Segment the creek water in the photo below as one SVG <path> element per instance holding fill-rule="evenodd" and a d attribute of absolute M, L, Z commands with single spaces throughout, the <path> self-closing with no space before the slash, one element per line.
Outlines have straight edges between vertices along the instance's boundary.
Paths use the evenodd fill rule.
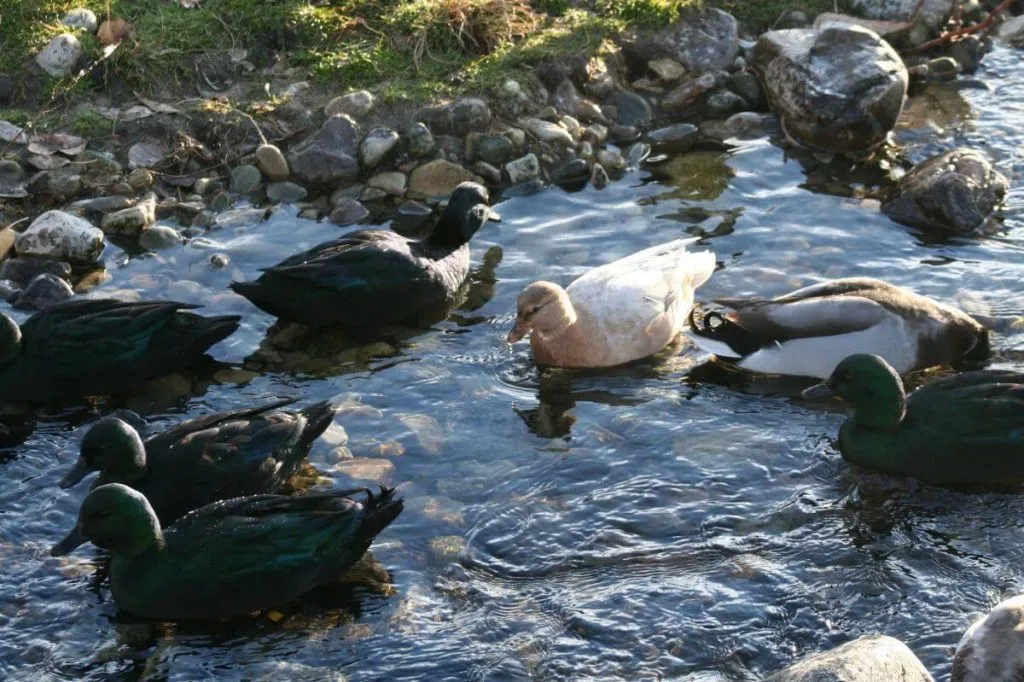
<path fill-rule="evenodd" d="M 521 287 L 539 277 L 565 284 L 586 269 L 685 234 L 711 234 L 701 244 L 715 251 L 721 268 L 697 296 L 774 295 L 827 277 L 878 276 L 980 314 L 995 325 L 995 365 L 1023 369 L 1024 237 L 1021 196 L 1024 90 L 1019 53 L 997 48 L 974 80 L 931 88 L 911 101 L 897 136 L 913 161 L 961 144 L 984 149 L 1013 182 L 1003 231 L 985 238 L 935 242 L 889 221 L 864 194 L 874 180 L 850 173 L 849 164 L 798 159 L 768 138 L 743 142 L 724 152 L 694 152 L 628 175 L 603 191 L 550 189 L 501 201 L 502 222 L 485 226 L 472 242 L 475 265 L 500 248 L 501 263 L 477 275 L 469 305 L 425 333 L 354 355 L 296 342 L 279 352 L 257 351 L 273 319 L 227 292 L 226 284 L 342 231 L 280 209 L 267 221 L 224 227 L 186 245 L 148 255 L 108 247 L 112 280 L 94 292 L 201 302 L 209 313 L 243 313 L 243 328 L 211 352 L 225 364 L 213 378 L 175 378 L 128 402 L 159 429 L 181 419 L 289 395 L 344 404 L 336 427 L 313 450 L 307 484 L 346 485 L 352 475 L 372 475 L 400 486 L 407 509 L 373 546 L 371 565 L 356 577 L 271 614 L 202 626 L 146 623 L 118 613 L 103 580 L 102 563 L 92 546 L 59 561 L 46 552 L 72 523 L 84 490 L 61 491 L 56 484 L 98 411 L 85 408 L 39 414 L 32 436 L 0 461 L 0 677 L 10 680 L 391 679 L 509 680 L 613 679 L 756 680 L 800 657 L 875 631 L 903 639 L 939 679 L 947 677 L 952 650 L 969 623 L 1001 598 L 1024 590 L 1023 497 L 1011 494 L 953 492 L 855 469 L 843 462 L 832 441 L 845 414 L 841 405 L 806 404 L 797 393 L 807 382 L 750 377 L 706 364 L 707 357 L 685 342 L 660 357 L 607 372 L 537 372 L 524 343 L 510 348 L 504 341 Z M 211 268 L 212 253 L 228 254 L 230 267 Z"/>

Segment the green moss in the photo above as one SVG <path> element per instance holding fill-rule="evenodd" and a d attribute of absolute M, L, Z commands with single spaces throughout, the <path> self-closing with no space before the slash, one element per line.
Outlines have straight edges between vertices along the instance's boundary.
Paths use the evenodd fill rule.
<path fill-rule="evenodd" d="M 113 122 L 93 112 L 82 112 L 73 123 L 71 127 L 72 132 L 87 139 L 96 139 L 106 137 L 112 133 L 114 124 Z"/>

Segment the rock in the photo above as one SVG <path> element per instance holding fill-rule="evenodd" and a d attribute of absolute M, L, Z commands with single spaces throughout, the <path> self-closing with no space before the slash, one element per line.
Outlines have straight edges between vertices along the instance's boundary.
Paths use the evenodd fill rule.
<path fill-rule="evenodd" d="M 40 174 L 45 181 L 45 192 L 49 194 L 70 198 L 76 196 L 82 191 L 84 183 L 80 174 L 76 172 L 72 167 L 66 167 L 50 173 Z"/>
<path fill-rule="evenodd" d="M 700 123 L 699 129 L 701 134 L 708 138 L 723 141 L 730 139 L 755 139 L 777 132 L 779 128 L 778 119 L 773 114 L 750 112 L 740 112 L 723 121 L 719 120 L 707 120 Z"/>
<path fill-rule="evenodd" d="M 359 198 L 363 203 L 371 203 L 387 199 L 390 195 L 385 191 L 375 187 L 365 187 Z"/>
<path fill-rule="evenodd" d="M 735 93 L 728 90 L 721 90 L 712 93 L 705 98 L 704 107 L 708 115 L 713 118 L 723 118 L 747 109 L 747 103 L 743 98 Z"/>
<path fill-rule="evenodd" d="M 597 157 L 598 164 L 606 170 L 611 170 L 617 172 L 625 170 L 627 165 L 626 159 L 618 152 L 612 149 L 603 149 L 598 152 Z"/>
<path fill-rule="evenodd" d="M 155 182 L 155 177 L 151 171 L 145 168 L 137 168 L 131 171 L 127 179 L 128 184 L 136 191 L 151 188 Z"/>
<path fill-rule="evenodd" d="M 255 165 L 247 164 L 239 166 L 232 170 L 231 177 L 231 191 L 237 194 L 242 195 L 250 194 L 258 189 L 262 183 L 263 179 L 262 174 L 259 169 Z"/>
<path fill-rule="evenodd" d="M 136 143 L 130 147 L 128 153 L 129 166 L 132 168 L 152 168 L 157 166 L 163 161 L 166 156 L 167 152 L 165 148 L 162 144 L 151 141 Z"/>
<path fill-rule="evenodd" d="M 41 214 L 17 239 L 15 248 L 20 256 L 30 256 L 75 262 L 94 262 L 100 257 L 105 245 L 104 233 L 82 218 L 58 210 L 54 210 Z"/>
<path fill-rule="evenodd" d="M 0 159 L 0 198 L 23 198 L 28 196 L 28 192 L 25 171 L 18 162 L 12 159 Z"/>
<path fill-rule="evenodd" d="M 74 35 L 69 33 L 65 33 L 52 38 L 47 45 L 36 55 L 35 60 L 39 67 L 50 76 L 54 78 L 63 78 L 70 74 L 81 56 L 83 51 L 82 45 Z"/>
<path fill-rule="evenodd" d="M 600 190 L 606 188 L 610 181 L 607 171 L 599 164 L 594 164 L 590 179 L 591 184 L 597 189 Z"/>
<path fill-rule="evenodd" d="M 1013 46 L 1017 47 L 1024 43 L 1024 15 L 1020 15 L 1009 19 L 999 26 L 997 33 L 998 38 L 1008 43 Z"/>
<path fill-rule="evenodd" d="M 287 180 L 290 175 L 290 168 L 286 158 L 282 152 L 277 146 L 270 144 L 262 144 L 257 149 L 255 153 L 255 158 L 256 164 L 261 172 L 272 182 L 279 182 Z"/>
<path fill-rule="evenodd" d="M 394 471 L 394 466 L 392 462 L 386 459 L 366 458 L 353 458 L 343 460 L 334 466 L 332 472 L 342 474 L 355 481 L 371 482 L 381 484 L 387 483 L 391 478 Z"/>
<path fill-rule="evenodd" d="M 476 176 L 461 166 L 442 159 L 438 159 L 418 167 L 411 174 L 408 188 L 410 193 L 423 197 L 437 197 L 450 195 L 461 182 L 476 180 Z"/>
<path fill-rule="evenodd" d="M 772 28 L 777 29 L 803 28 L 811 25 L 811 20 L 807 13 L 801 10 L 785 10 L 772 27 Z"/>
<path fill-rule="evenodd" d="M 376 100 L 373 95 L 366 91 L 354 91 L 333 99 L 324 107 L 324 114 L 328 119 L 341 114 L 356 118 L 360 118 L 366 115 L 372 110 Z"/>
<path fill-rule="evenodd" d="M 585 74 L 583 89 L 590 96 L 600 99 L 610 96 L 616 88 L 615 80 L 611 73 L 605 60 L 600 57 L 593 57 L 587 63 L 584 70 Z"/>
<path fill-rule="evenodd" d="M 658 129 L 649 133 L 647 137 L 655 151 L 662 153 L 681 153 L 689 151 L 693 146 L 699 136 L 698 128 L 694 124 L 684 123 Z"/>
<path fill-rule="evenodd" d="M 981 227 L 1004 198 L 1009 187 L 1007 178 L 994 169 L 990 161 L 980 152 L 967 149 L 957 149 L 926 160 L 913 168 L 901 179 L 895 191 L 897 196 L 882 206 L 883 212 L 896 222 L 920 229 L 967 234 Z"/>
<path fill-rule="evenodd" d="M 768 32 L 761 36 L 755 47 L 754 66 L 767 89 L 767 95 L 787 134 L 794 142 L 815 150 L 836 153 L 867 151 L 884 141 L 899 117 L 909 81 L 908 73 L 898 53 L 874 32 L 853 25 L 833 24 L 820 29 L 792 29 Z"/>
<path fill-rule="evenodd" d="M 107 213 L 131 207 L 133 205 L 133 201 L 127 197 L 115 195 L 110 196 L 104 196 L 81 200 L 73 202 L 70 207 L 88 212 Z"/>
<path fill-rule="evenodd" d="M 518 124 L 537 138 L 544 142 L 557 143 L 569 146 L 573 146 L 574 142 L 571 136 L 567 130 L 556 124 L 536 118 L 526 118 L 518 120 Z"/>
<path fill-rule="evenodd" d="M 559 118 L 559 124 L 568 131 L 574 142 L 577 143 L 581 140 L 583 130 L 578 120 L 571 116 L 565 115 Z"/>
<path fill-rule="evenodd" d="M 1000 602 L 987 616 L 973 623 L 961 639 L 955 652 L 950 679 L 956 682 L 985 682 L 1010 681 L 1020 677 L 1020 673 L 1024 668 L 1024 596 L 1017 596 Z"/>
<path fill-rule="evenodd" d="M 0 260 L 6 259 L 10 254 L 14 246 L 17 237 L 17 233 L 9 227 L 0 229 Z"/>
<path fill-rule="evenodd" d="M 374 128 L 363 140 L 359 148 L 359 155 L 363 166 L 367 168 L 374 168 L 386 159 L 396 147 L 400 139 L 398 133 L 388 128 Z"/>
<path fill-rule="evenodd" d="M 905 22 L 916 18 L 928 28 L 934 31 L 943 27 L 959 0 L 923 0 L 923 5 L 917 0 L 851 0 L 851 6 L 855 11 L 869 19 Z"/>
<path fill-rule="evenodd" d="M 756 110 L 766 110 L 767 104 L 762 87 L 754 74 L 748 71 L 740 71 L 730 75 L 727 84 L 728 89 L 744 99 L 746 103 Z"/>
<path fill-rule="evenodd" d="M 472 172 L 484 179 L 486 183 L 493 186 L 501 184 L 502 178 L 502 171 L 497 167 L 484 161 L 476 161 L 472 168 Z"/>
<path fill-rule="evenodd" d="M 10 76 L 6 74 L 0 73 L 0 105 L 7 105 L 13 100 L 17 87 L 16 81 Z M 0 139 L 4 138 L 1 132 L 0 134 Z M 9 142 L 13 140 L 3 140 Z"/>
<path fill-rule="evenodd" d="M 594 123 L 584 129 L 583 134 L 584 139 L 595 145 L 600 145 L 605 143 L 609 136 L 609 131 L 607 127 L 603 125 Z"/>
<path fill-rule="evenodd" d="M 507 136 L 500 134 L 490 134 L 481 136 L 474 147 L 474 157 L 487 163 L 494 165 L 501 165 L 511 156 L 514 146 L 512 142 Z"/>
<path fill-rule="evenodd" d="M 176 230 L 168 226 L 162 225 L 155 225 L 142 232 L 139 239 L 139 243 L 142 248 L 154 251 L 168 248 L 182 244 L 182 238 Z"/>
<path fill-rule="evenodd" d="M 400 196 L 404 194 L 407 186 L 407 180 L 406 175 L 400 172 L 394 171 L 388 172 L 380 173 L 370 178 L 367 182 L 367 187 L 374 188 L 384 191 L 387 195 Z"/>
<path fill-rule="evenodd" d="M 330 215 L 331 222 L 337 225 L 346 226 L 361 222 L 370 216 L 369 211 L 356 199 L 345 197 L 336 202 L 334 207 Z"/>
<path fill-rule="evenodd" d="M 104 189 L 109 188 L 121 181 L 122 173 L 122 167 L 117 161 L 103 153 L 91 150 L 87 150 L 77 156 L 76 160 L 80 165 L 81 180 L 85 187 L 92 189 Z"/>
<path fill-rule="evenodd" d="M 628 91 L 617 91 L 604 101 L 605 103 L 616 107 L 618 112 L 618 124 L 643 128 L 648 126 L 653 118 L 653 112 L 650 105 L 644 97 Z"/>
<path fill-rule="evenodd" d="M 210 210 L 214 212 L 221 212 L 226 211 L 232 207 L 232 199 L 228 193 L 223 191 L 216 191 L 209 200 L 208 203 Z"/>
<path fill-rule="evenodd" d="M 928 71 L 928 79 L 937 82 L 950 82 L 956 80 L 959 74 L 959 65 L 955 59 L 947 56 L 948 57 L 940 57 L 930 60 L 926 64 Z"/>
<path fill-rule="evenodd" d="M 505 166 L 505 170 L 512 185 L 516 185 L 539 177 L 540 171 L 540 163 L 535 154 L 530 153 L 520 158 L 509 162 Z"/>
<path fill-rule="evenodd" d="M 70 278 L 72 271 L 70 263 L 58 260 L 49 260 L 45 258 L 22 256 L 5 260 L 0 268 L 0 279 L 13 282 L 22 287 L 26 286 L 30 281 L 40 274 L 47 273 L 66 280 Z"/>
<path fill-rule="evenodd" d="M 764 682 L 935 682 L 919 660 L 905 644 L 891 637 L 874 635 L 862 637 L 828 652 L 812 656 L 768 677 Z"/>
<path fill-rule="evenodd" d="M 986 49 L 983 43 L 977 36 L 969 35 L 964 37 L 950 45 L 947 49 L 947 54 L 956 60 L 965 74 L 975 74 L 985 53 Z"/>
<path fill-rule="evenodd" d="M 454 133 L 461 133 L 485 130 L 491 121 L 491 112 L 486 102 L 478 98 L 463 98 L 450 105 L 450 113 Z"/>
<path fill-rule="evenodd" d="M 420 158 L 428 156 L 433 153 L 436 148 L 436 144 L 433 135 L 427 126 L 420 122 L 415 122 L 406 128 L 405 135 L 408 145 L 408 154 L 414 158 Z"/>
<path fill-rule="evenodd" d="M 13 302 L 23 292 L 23 287 L 17 283 L 10 280 L 4 280 L 0 279 L 0 298 L 9 302 Z"/>
<path fill-rule="evenodd" d="M 686 68 L 675 59 L 665 58 L 651 60 L 647 63 L 648 69 L 661 81 L 665 83 L 671 83 L 679 80 L 686 76 L 687 72 Z"/>
<path fill-rule="evenodd" d="M 644 32 L 625 40 L 622 47 L 627 58 L 638 65 L 646 65 L 655 59 L 674 59 L 688 72 L 697 75 L 711 71 L 727 69 L 737 57 L 740 48 L 737 21 L 729 14 L 719 9 L 709 8 L 687 7 L 680 14 L 680 21 L 671 28 L 652 33 Z"/>
<path fill-rule="evenodd" d="M 44 273 L 33 278 L 13 303 L 15 308 L 33 310 L 43 310 L 56 304 L 70 299 L 74 296 L 74 292 L 68 282 L 52 274 Z"/>
<path fill-rule="evenodd" d="M 707 92 L 713 89 L 716 85 L 716 80 L 713 74 L 706 74 L 686 81 L 665 95 L 660 102 L 661 109 L 670 113 L 680 113 L 694 104 Z"/>
<path fill-rule="evenodd" d="M 269 183 L 266 189 L 266 196 L 271 201 L 281 203 L 296 203 L 305 199 L 308 194 L 307 190 L 302 186 L 292 182 L 285 181 L 283 182 L 275 182 Z"/>
<path fill-rule="evenodd" d="M 566 113 L 574 114 L 582 98 L 572 81 L 566 77 L 559 84 L 554 91 L 553 100 L 555 107 L 559 110 Z"/>
<path fill-rule="evenodd" d="M 609 129 L 609 136 L 612 141 L 619 142 L 626 142 L 635 140 L 639 138 L 640 132 L 637 128 L 630 126 L 625 126 L 618 124 L 614 124 Z"/>
<path fill-rule="evenodd" d="M 221 270 L 230 266 L 231 260 L 228 255 L 220 253 L 215 253 L 210 256 L 209 263 L 212 269 L 217 270 Z"/>
<path fill-rule="evenodd" d="M 94 12 L 86 8 L 77 8 L 69 11 L 65 14 L 61 21 L 63 25 L 73 29 L 78 28 L 90 33 L 95 33 L 99 25 L 98 18 Z"/>
<path fill-rule="evenodd" d="M 307 186 L 333 185 L 342 182 L 347 182 L 357 179 L 359 172 L 359 164 L 357 160 L 357 143 L 359 135 L 358 128 L 355 122 L 345 114 L 338 114 L 328 119 L 316 135 L 291 152 L 288 159 L 293 173 L 300 182 Z"/>
<path fill-rule="evenodd" d="M 583 159 L 574 159 L 553 170 L 550 175 L 550 179 L 553 184 L 564 186 L 578 186 L 582 188 L 590 178 L 591 174 L 591 169 L 589 164 Z"/>
<path fill-rule="evenodd" d="M 150 193 L 138 202 L 135 206 L 117 211 L 105 216 L 101 223 L 102 231 L 109 233 L 117 233 L 125 235 L 137 235 L 154 224 L 155 220 L 156 198 L 154 194 Z"/>

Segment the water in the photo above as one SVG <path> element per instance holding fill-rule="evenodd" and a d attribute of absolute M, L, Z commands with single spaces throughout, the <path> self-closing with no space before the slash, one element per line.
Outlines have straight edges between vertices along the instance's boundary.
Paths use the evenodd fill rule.
<path fill-rule="evenodd" d="M 1019 188 L 1011 192 L 1005 231 L 989 239 L 933 243 L 887 220 L 840 164 L 813 171 L 764 139 L 723 154 L 703 153 L 672 161 L 677 186 L 661 172 L 635 171 L 603 192 L 551 190 L 502 202 L 503 223 L 486 226 L 472 243 L 475 264 L 496 246 L 504 256 L 493 272 L 479 276 L 470 307 L 428 333 L 375 349 L 384 357 L 343 355 L 323 341 L 311 358 L 301 339 L 274 355 L 253 357 L 273 320 L 226 291 L 227 282 L 340 232 L 279 211 L 268 223 L 213 231 L 211 241 L 144 257 L 109 250 L 113 280 L 98 291 L 203 302 L 210 312 L 245 314 L 243 329 L 213 351 L 236 369 L 216 374 L 220 381 L 173 379 L 131 404 L 161 427 L 183 418 L 293 394 L 345 403 L 337 428 L 314 447 L 310 483 L 347 482 L 343 448 L 402 488 L 408 508 L 375 544 L 376 575 L 319 593 L 276 614 L 205 626 L 152 625 L 117 613 L 89 548 L 66 560 L 48 558 L 47 549 L 71 524 L 83 491 L 56 487 L 94 413 L 85 408 L 41 416 L 32 437 L 0 463 L 6 480 L 0 495 L 0 677 L 19 680 L 324 679 L 610 679 L 756 680 L 799 657 L 875 631 L 905 640 L 940 680 L 948 674 L 951 651 L 968 624 L 1002 597 L 1024 590 L 1021 525 L 1024 503 L 1017 495 L 955 493 L 849 468 L 831 443 L 844 412 L 797 400 L 801 381 L 757 380 L 705 366 L 693 347 L 614 371 L 537 375 L 524 343 L 511 349 L 503 342 L 520 288 L 538 277 L 566 283 L 585 269 L 700 229 L 723 266 L 697 296 L 776 294 L 825 277 L 875 275 L 987 316 L 997 325 L 997 365 L 1024 368 L 1017 314 L 1024 308 L 1024 225 Z M 986 149 L 1017 188 L 1021 187 L 1024 91 L 1017 53 L 999 50 L 986 59 L 981 88 L 931 90 L 914 103 L 899 134 L 914 160 L 960 144 Z M 217 271 L 207 263 L 212 252 L 229 254 L 233 265 Z M 243 374 L 241 364 L 266 370 Z"/>

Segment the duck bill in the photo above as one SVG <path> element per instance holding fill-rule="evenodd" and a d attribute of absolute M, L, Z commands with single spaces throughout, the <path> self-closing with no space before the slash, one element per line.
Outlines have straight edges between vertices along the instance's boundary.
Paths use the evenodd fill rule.
<path fill-rule="evenodd" d="M 822 399 L 832 397 L 836 394 L 835 393 L 833 388 L 829 381 L 824 381 L 806 389 L 801 394 L 804 399 Z"/>
<path fill-rule="evenodd" d="M 80 526 L 76 525 L 68 534 L 67 536 L 51 548 L 50 552 L 51 556 L 62 556 L 73 552 L 76 548 L 85 543 L 87 539 L 81 531 Z"/>
<path fill-rule="evenodd" d="M 529 328 L 523 325 L 518 320 L 513 328 L 508 332 L 507 339 L 508 343 L 513 344 L 523 339 L 529 332 Z"/>
<path fill-rule="evenodd" d="M 60 481 L 60 488 L 66 489 L 78 484 L 91 470 L 85 458 L 79 457 L 71 469 Z"/>

